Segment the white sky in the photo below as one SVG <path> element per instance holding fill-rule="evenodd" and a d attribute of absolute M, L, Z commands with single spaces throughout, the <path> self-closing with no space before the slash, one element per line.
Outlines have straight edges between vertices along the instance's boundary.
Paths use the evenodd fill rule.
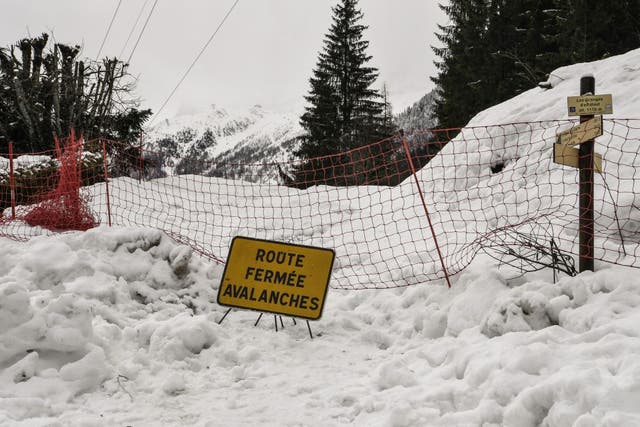
<path fill-rule="evenodd" d="M 331 8 L 337 0 L 241 0 L 223 27 L 162 113 L 161 117 L 195 111 L 211 104 L 233 109 L 259 104 L 277 111 L 300 110 L 309 87 L 308 82 L 331 21 Z M 364 23 L 369 26 L 364 37 L 370 41 L 369 54 L 373 56 L 371 64 L 380 70 L 380 87 L 386 81 L 395 112 L 407 107 L 434 86 L 428 77 L 435 74 L 434 56 L 429 46 L 437 43 L 434 34 L 438 24 L 444 24 L 447 16 L 438 8 L 436 0 L 360 0 L 360 6 L 364 14 Z M 143 105 L 156 113 L 235 0 L 197 0 L 181 1 L 159 0 L 145 32 L 132 58 L 130 71 L 139 77 L 137 93 L 143 98 Z M 53 1 L 47 0 L 0 0 L 0 46 L 7 46 L 30 34 L 53 31 L 56 40 L 69 44 L 83 44 L 83 56 L 93 57 L 97 54 L 118 1 L 76 0 Z M 141 8 L 146 0 L 123 0 L 101 56 L 119 56 Z M 146 8 L 122 57 L 128 57 L 154 0 L 147 0 Z"/>

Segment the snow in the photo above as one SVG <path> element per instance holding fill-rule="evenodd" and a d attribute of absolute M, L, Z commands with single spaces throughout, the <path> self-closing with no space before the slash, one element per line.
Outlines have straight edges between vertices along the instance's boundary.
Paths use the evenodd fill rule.
<path fill-rule="evenodd" d="M 207 111 L 195 114 L 180 115 L 170 119 L 166 119 L 156 125 L 145 134 L 145 140 L 150 141 L 157 141 L 164 137 L 172 137 L 184 129 L 190 129 L 195 132 L 194 141 L 201 136 L 207 129 L 211 129 L 216 138 L 216 144 L 206 151 L 212 158 L 236 147 L 244 141 L 278 139 L 280 144 L 285 139 L 299 136 L 302 130 L 299 124 L 299 114 L 293 113 L 276 113 L 266 110 L 258 104 L 246 111 L 228 110 L 213 104 Z M 180 149 L 186 151 L 187 146 Z"/>
<path fill-rule="evenodd" d="M 223 266 L 207 261 L 150 225 L 146 227 L 100 227 L 84 232 L 35 237 L 24 243 L 3 239 L 0 254 L 0 425 L 27 426 L 195 425 L 200 426 L 330 426 L 347 424 L 365 426 L 640 426 L 640 276 L 637 270 L 601 263 L 597 271 L 551 281 L 551 272 L 543 271 L 516 278 L 481 256 L 454 278 L 453 287 L 421 284 L 393 289 L 346 290 L 330 289 L 321 321 L 310 323 L 314 338 L 310 338 L 305 321 L 264 315 L 256 327 L 257 313 L 235 310 L 219 325 L 225 309 L 214 302 Z M 477 115 L 470 124 L 478 125 L 566 118 L 565 98 L 576 93 L 580 75 L 594 73 L 598 93 L 613 93 L 616 117 L 632 116 L 640 97 L 639 50 L 594 63 L 564 67 L 552 73 L 552 90 L 534 89 Z M 300 209 L 303 199 L 316 198 L 323 216 L 347 223 L 362 206 L 352 201 L 331 204 L 331 191 L 288 189 L 281 202 L 287 213 Z M 308 223 L 298 243 L 331 245 L 350 244 L 352 249 L 375 236 L 322 237 L 327 231 Z M 474 184 L 501 181 L 500 174 L 488 176 L 471 167 L 454 172 L 470 178 L 456 196 L 480 205 Z M 334 281 L 370 262 L 341 250 L 337 255 Z M 371 225 L 383 227 L 403 194 L 403 184 L 380 205 Z M 252 196 L 277 189 L 244 183 L 240 195 L 226 195 L 242 212 Z M 445 148 L 469 156 L 479 155 L 478 145 L 454 143 Z M 215 224 L 230 236 L 252 230 L 245 223 Z M 530 162 L 505 140 L 502 155 L 523 162 Z M 448 203 L 452 188 L 441 188 L 430 194 L 438 204 Z M 276 239 L 284 222 L 274 221 L 259 227 Z M 514 190 L 514 197 L 525 199 L 536 189 L 524 185 Z M 429 271 L 434 260 L 414 257 L 409 261 Z M 253 215 L 273 211 L 275 206 L 252 207 Z M 389 247 L 381 243 L 379 257 L 389 256 Z M 434 173 L 435 168 L 426 167 L 421 174 Z M 421 274 L 411 269 L 401 274 Z"/>

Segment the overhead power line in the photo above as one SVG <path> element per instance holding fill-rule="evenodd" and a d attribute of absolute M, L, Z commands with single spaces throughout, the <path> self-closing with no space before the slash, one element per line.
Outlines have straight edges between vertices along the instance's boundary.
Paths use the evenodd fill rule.
<path fill-rule="evenodd" d="M 145 8 L 148 3 L 148 0 L 145 0 L 138 14 L 134 24 L 133 25 L 125 42 L 119 55 L 118 58 L 122 58 L 124 54 L 124 52 L 137 26 L 141 16 Z"/>
<path fill-rule="evenodd" d="M 164 102 L 158 111 L 154 115 L 148 124 L 151 125 L 155 119 L 156 119 L 180 86 L 186 78 L 189 73 L 195 65 L 209 45 L 222 27 L 229 16 L 239 2 L 241 0 L 236 0 L 207 41 L 191 64 L 185 72 L 179 81 Z"/>
<path fill-rule="evenodd" d="M 157 4 L 158 0 L 155 0 L 153 5 L 146 20 L 133 48 L 127 60 L 127 64 L 130 64 L 131 60 L 132 57 L 143 35 L 151 17 L 155 8 Z"/>
<path fill-rule="evenodd" d="M 119 0 L 118 4 L 114 12 L 111 20 L 104 37 L 101 44 L 97 55 L 96 56 L 95 60 L 98 60 L 109 34 L 117 14 L 123 0 Z"/>

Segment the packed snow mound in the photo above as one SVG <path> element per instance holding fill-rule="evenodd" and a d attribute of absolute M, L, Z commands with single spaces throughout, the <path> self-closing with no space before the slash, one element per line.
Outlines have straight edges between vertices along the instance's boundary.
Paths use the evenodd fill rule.
<path fill-rule="evenodd" d="M 20 425 L 125 425 L 221 425 L 283 425 L 287 419 L 303 425 L 334 425 L 338 422 L 365 426 L 470 425 L 637 425 L 640 421 L 638 380 L 640 373 L 640 331 L 640 278 L 635 270 L 612 268 L 550 283 L 544 273 L 513 282 L 481 259 L 462 274 L 453 287 L 423 286 L 361 292 L 330 291 L 322 320 L 311 325 L 315 338 L 310 340 L 305 326 L 285 318 L 277 334 L 270 315 L 254 328 L 258 313 L 235 311 L 219 326 L 225 308 L 214 303 L 222 267 L 207 264 L 162 233 L 148 228 L 102 228 L 85 232 L 38 238 L 24 244 L 3 240 L 0 267 L 0 423 Z M 283 393 L 287 399 L 271 399 L 273 393 Z"/>
<path fill-rule="evenodd" d="M 84 233 L 36 238 L 27 243 L 3 242 L 0 267 L 0 394 L 65 402 L 81 392 L 92 389 L 114 374 L 111 360 L 113 338 L 134 334 L 140 343 L 151 351 L 164 351 L 163 357 L 181 359 L 198 352 L 215 341 L 211 328 L 201 317 L 211 311 L 211 281 L 207 278 L 217 268 L 192 257 L 191 248 L 177 245 L 161 232 L 150 229 L 97 228 Z M 161 331 L 167 317 L 172 324 L 170 331 Z M 145 318 L 138 326 L 132 318 Z M 187 318 L 174 317 L 178 313 Z M 155 316 L 162 319 L 154 322 Z"/>

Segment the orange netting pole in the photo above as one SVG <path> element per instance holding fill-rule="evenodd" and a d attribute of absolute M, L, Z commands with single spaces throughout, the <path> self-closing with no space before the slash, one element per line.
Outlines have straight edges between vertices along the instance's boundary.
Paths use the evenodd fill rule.
<path fill-rule="evenodd" d="M 106 191 L 106 202 L 107 206 L 108 224 L 110 228 L 112 225 L 111 216 L 110 201 L 109 184 L 109 180 L 107 160 L 106 142 L 103 139 L 102 143 L 103 147 L 103 160 L 104 172 Z"/>
<path fill-rule="evenodd" d="M 10 188 L 11 208 L 12 220 L 16 220 L 16 214 L 15 212 L 16 204 L 15 197 L 16 199 L 15 184 L 14 170 L 13 147 L 13 142 L 9 142 L 9 157 L 10 179 Z"/>
<path fill-rule="evenodd" d="M 438 242 L 432 223 L 420 184 L 418 179 L 409 148 L 405 138 L 404 131 L 401 131 L 402 142 L 409 165 L 424 209 L 428 222 L 434 241 L 439 258 L 444 272 L 446 281 L 449 288 L 451 288 L 451 285 L 449 277 L 444 261 Z"/>

